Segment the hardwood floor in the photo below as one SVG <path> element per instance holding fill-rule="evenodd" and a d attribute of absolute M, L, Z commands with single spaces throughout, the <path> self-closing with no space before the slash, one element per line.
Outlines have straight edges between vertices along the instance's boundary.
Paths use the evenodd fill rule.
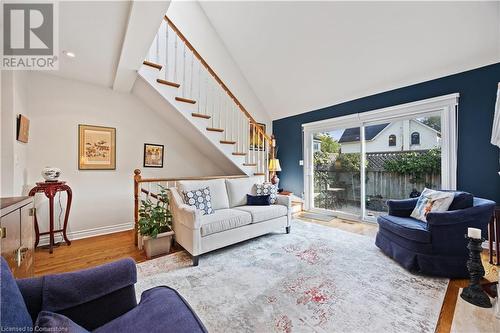
<path fill-rule="evenodd" d="M 55 249 L 53 254 L 49 254 L 48 250 L 37 248 L 35 255 L 35 275 L 38 276 L 53 273 L 59 273 L 92 267 L 119 259 L 131 257 L 138 263 L 147 260 L 145 253 L 134 246 L 132 230 L 113 234 L 72 241 L 72 246 L 62 245 Z M 437 333 L 446 333 L 450 332 L 456 302 L 458 297 L 459 288 L 467 286 L 468 280 L 450 280 L 440 314 L 436 330 Z M 336 219 L 326 222 L 312 219 L 300 218 L 301 220 L 371 237 L 375 237 L 378 227 L 374 224 L 352 222 Z M 485 279 L 489 281 L 498 281 L 498 267 L 488 263 L 488 252 L 483 250 L 483 263 L 486 272 Z M 172 253 L 182 249 L 178 246 L 173 248 Z"/>

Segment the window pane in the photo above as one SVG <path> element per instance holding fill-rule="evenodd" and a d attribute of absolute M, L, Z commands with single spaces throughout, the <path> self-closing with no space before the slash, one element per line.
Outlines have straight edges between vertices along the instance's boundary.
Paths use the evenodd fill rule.
<path fill-rule="evenodd" d="M 367 216 L 378 216 L 387 212 L 386 201 L 390 199 L 404 199 L 420 195 L 425 187 L 437 189 L 441 187 L 441 123 L 439 115 L 431 115 L 426 117 L 398 120 L 388 123 L 365 126 L 366 174 L 366 190 L 365 203 Z M 389 137 L 389 145 L 386 144 Z"/>
<path fill-rule="evenodd" d="M 360 127 L 334 130 L 328 132 L 318 133 L 313 136 L 314 147 L 320 147 L 314 150 L 314 207 L 330 210 L 341 213 L 359 216 L 361 215 L 360 162 L 361 164 Z"/>

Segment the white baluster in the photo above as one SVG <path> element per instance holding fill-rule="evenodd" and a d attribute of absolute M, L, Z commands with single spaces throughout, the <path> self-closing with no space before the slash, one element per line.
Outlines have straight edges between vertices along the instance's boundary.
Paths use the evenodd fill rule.
<path fill-rule="evenodd" d="M 165 43 L 165 80 L 169 80 L 168 76 L 170 71 L 169 66 L 169 26 L 167 22 L 166 24 Z"/>
<path fill-rule="evenodd" d="M 177 72 L 178 66 L 177 62 L 178 54 L 178 38 L 177 34 L 174 34 L 174 58 L 173 60 L 174 64 L 173 72 L 174 76 L 173 77 L 173 81 L 176 83 L 178 83 L 178 77 Z"/>
<path fill-rule="evenodd" d="M 183 45 L 183 61 L 182 59 L 183 65 L 182 64 L 183 73 L 182 82 L 181 84 L 183 88 L 182 91 L 182 97 L 186 97 L 186 46 L 183 42 L 182 47 Z"/>
<path fill-rule="evenodd" d="M 209 112 L 208 105 L 209 101 L 208 97 L 209 93 L 208 86 L 208 76 L 205 71 L 203 71 L 205 79 L 204 82 L 205 80 L 205 114 L 207 114 L 208 116 Z"/>
<path fill-rule="evenodd" d="M 193 83 L 194 75 L 193 71 L 194 65 L 194 55 L 191 51 L 190 53 L 191 64 L 190 69 L 190 93 L 189 98 L 193 99 L 194 98 L 193 89 Z"/>
<path fill-rule="evenodd" d="M 202 109 L 203 111 L 201 104 L 202 104 L 201 93 L 201 81 L 202 83 L 201 76 L 202 72 L 201 71 L 201 65 L 197 60 L 198 74 L 198 86 L 197 92 L 198 97 L 197 99 L 198 109 L 198 113 L 202 113 Z"/>

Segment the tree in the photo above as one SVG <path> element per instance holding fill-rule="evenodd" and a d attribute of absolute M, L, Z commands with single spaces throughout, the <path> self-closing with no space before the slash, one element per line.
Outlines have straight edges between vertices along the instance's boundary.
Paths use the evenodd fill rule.
<path fill-rule="evenodd" d="M 431 116 L 429 117 L 418 119 L 420 122 L 430 127 L 439 132 L 441 131 L 441 120 L 440 116 Z"/>
<path fill-rule="evenodd" d="M 333 139 L 329 134 L 322 133 L 317 136 L 317 137 L 321 142 L 321 151 L 325 153 L 336 153 L 340 152 L 341 145 L 339 144 L 337 140 Z"/>

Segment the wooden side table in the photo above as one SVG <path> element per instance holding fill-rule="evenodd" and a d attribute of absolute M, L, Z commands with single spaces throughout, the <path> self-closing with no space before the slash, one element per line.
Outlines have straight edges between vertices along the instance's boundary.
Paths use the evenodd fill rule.
<path fill-rule="evenodd" d="M 69 245 L 71 245 L 70 241 L 67 237 L 67 228 L 72 199 L 72 189 L 63 181 L 56 182 L 38 182 L 35 187 L 30 190 L 29 196 L 33 196 L 37 193 L 44 193 L 49 200 L 49 231 L 40 233 L 36 213 L 34 218 L 35 222 L 35 235 L 36 233 L 35 247 L 37 247 L 41 235 L 49 234 L 49 253 L 53 253 L 53 248 L 55 244 L 54 235 L 57 232 L 62 232 L 64 241 Z M 63 229 L 54 230 L 54 198 L 57 192 L 67 192 L 67 199 L 66 210 L 64 220 Z"/>
<path fill-rule="evenodd" d="M 500 206 L 496 206 L 494 213 L 489 224 L 488 236 L 489 244 L 489 264 L 500 265 Z M 495 253 L 495 262 L 493 259 L 493 253 Z M 494 247 L 493 241 L 496 245 Z"/>

